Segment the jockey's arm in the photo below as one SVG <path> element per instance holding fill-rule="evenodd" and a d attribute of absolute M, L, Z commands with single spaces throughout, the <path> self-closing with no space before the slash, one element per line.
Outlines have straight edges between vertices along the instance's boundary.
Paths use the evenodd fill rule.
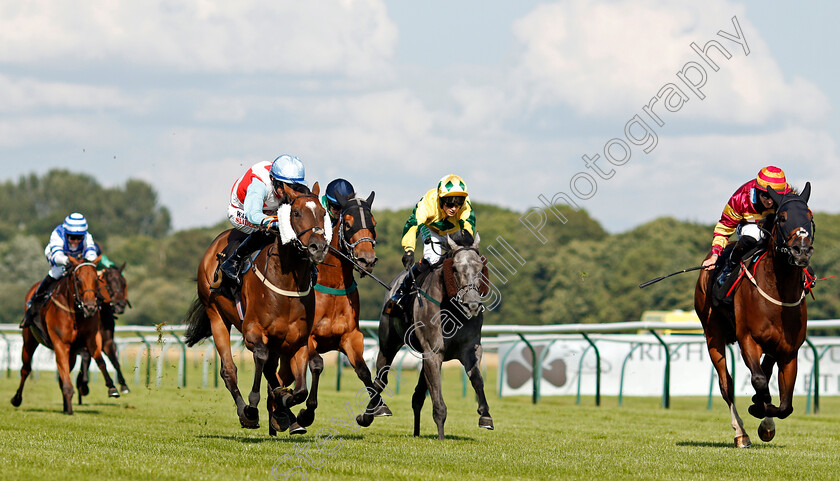
<path fill-rule="evenodd" d="M 69 262 L 69 258 L 64 251 L 64 241 L 60 235 L 54 230 L 51 235 L 49 242 L 45 249 L 45 256 L 50 263 L 54 265 L 67 265 Z"/>
<path fill-rule="evenodd" d="M 84 247 L 82 255 L 83 258 L 88 261 L 92 261 L 96 259 L 97 255 L 95 243 L 91 234 L 87 233 L 84 239 Z"/>
<path fill-rule="evenodd" d="M 243 210 L 245 211 L 246 219 L 252 224 L 259 227 L 267 217 L 263 211 L 263 206 L 268 193 L 268 189 L 266 185 L 260 182 L 252 182 L 248 187 L 243 205 Z"/>

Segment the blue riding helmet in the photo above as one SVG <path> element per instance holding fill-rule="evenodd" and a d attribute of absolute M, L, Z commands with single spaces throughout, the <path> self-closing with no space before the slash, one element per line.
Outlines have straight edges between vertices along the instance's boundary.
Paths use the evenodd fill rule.
<path fill-rule="evenodd" d="M 332 181 L 326 186 L 325 197 L 330 206 L 338 210 L 340 207 L 338 200 L 338 195 L 348 198 L 355 196 L 355 191 L 353 186 L 346 179 L 339 178 Z"/>
<path fill-rule="evenodd" d="M 73 235 L 85 235 L 88 229 L 88 225 L 86 219 L 82 214 L 75 212 L 67 216 L 62 224 L 65 233 Z"/>
<path fill-rule="evenodd" d="M 305 170 L 301 161 L 296 157 L 284 154 L 278 157 L 274 160 L 270 169 L 270 175 L 273 180 L 283 182 L 289 184 L 299 184 L 306 185 L 305 176 Z"/>

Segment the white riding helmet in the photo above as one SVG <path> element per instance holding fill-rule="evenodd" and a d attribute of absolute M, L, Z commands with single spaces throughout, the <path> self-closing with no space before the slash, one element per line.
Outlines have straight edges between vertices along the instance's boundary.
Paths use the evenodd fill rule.
<path fill-rule="evenodd" d="M 290 184 L 299 184 L 306 185 L 305 176 L 305 170 L 303 164 L 297 157 L 285 154 L 276 158 L 273 162 L 270 171 L 271 178 L 275 180 Z"/>
<path fill-rule="evenodd" d="M 87 233 L 88 227 L 87 221 L 83 215 L 79 213 L 72 213 L 66 217 L 62 225 L 66 234 L 77 235 L 84 235 Z"/>

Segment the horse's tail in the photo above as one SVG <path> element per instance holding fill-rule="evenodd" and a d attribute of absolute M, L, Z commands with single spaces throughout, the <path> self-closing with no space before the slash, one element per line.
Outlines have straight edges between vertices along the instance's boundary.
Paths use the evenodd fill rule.
<path fill-rule="evenodd" d="M 209 316 L 207 315 L 206 308 L 200 298 L 197 298 L 189 309 L 184 319 L 184 323 L 188 325 L 184 338 L 185 343 L 190 347 L 211 336 L 212 334 Z"/>

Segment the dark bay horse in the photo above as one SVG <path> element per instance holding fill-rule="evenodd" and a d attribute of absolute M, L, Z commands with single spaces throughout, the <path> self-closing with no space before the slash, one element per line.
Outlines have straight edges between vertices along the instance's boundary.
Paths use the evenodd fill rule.
<path fill-rule="evenodd" d="M 417 287 L 419 292 L 411 305 L 408 319 L 394 318 L 383 311 L 380 318 L 379 333 L 380 351 L 377 361 L 377 377 L 374 383 L 374 392 L 365 412 L 357 416 L 357 424 L 368 427 L 382 404 L 381 392 L 385 389 L 389 367 L 395 356 L 403 345 L 408 345 L 418 356 L 422 356 L 422 367 L 412 400 L 414 415 L 414 436 L 420 436 L 420 415 L 428 390 L 433 404 L 433 418 L 437 427 L 439 439 L 444 439 L 444 426 L 447 410 L 441 392 L 441 366 L 444 361 L 458 359 L 464 367 L 476 393 L 478 402 L 479 427 L 492 430 L 494 426 L 484 392 L 484 383 L 480 370 L 482 353 L 481 330 L 483 323 L 482 296 L 487 294 L 489 286 L 486 282 L 483 259 L 478 251 L 479 237 L 477 233 L 472 246 L 459 246 L 448 238 L 449 251 L 443 262 L 437 265 Z M 392 283 L 392 291 L 396 290 L 407 272 L 402 272 Z M 395 292 L 389 292 L 385 298 L 386 302 Z"/>
<path fill-rule="evenodd" d="M 806 272 L 813 250 L 813 219 L 807 204 L 810 194 L 809 182 L 800 194 L 792 193 L 781 195 L 768 188 L 768 193 L 777 205 L 776 213 L 766 220 L 765 226 L 771 225 L 766 253 L 752 266 L 753 272 L 747 271 L 734 292 L 734 326 L 728 314 L 712 304 L 711 293 L 712 273 L 704 270 L 700 273 L 695 292 L 695 309 L 703 325 L 711 360 L 717 372 L 722 396 L 729 406 L 736 447 L 748 447 L 752 444 L 735 407 L 733 381 L 727 370 L 725 352 L 726 344 L 737 341 L 744 361 L 751 373 L 751 381 L 755 391 L 748 413 L 762 420 L 757 433 L 763 441 L 770 441 L 775 434 L 774 417 L 785 418 L 793 411 L 792 400 L 797 370 L 797 353 L 806 336 L 807 314 L 805 299 L 807 278 Z M 778 368 L 778 380 L 780 399 L 778 407 L 772 404 L 768 384 L 775 364 Z"/>
<path fill-rule="evenodd" d="M 105 379 L 109 397 L 120 397 L 108 372 L 101 354 L 102 339 L 99 331 L 100 325 L 99 311 L 101 300 L 108 298 L 107 291 L 97 275 L 96 264 L 99 259 L 93 262 L 82 261 L 71 257 L 72 270 L 59 280 L 50 298 L 40 312 L 48 339 L 42 339 L 36 325 L 23 330 L 23 342 L 21 376 L 21 381 L 18 389 L 11 401 L 14 406 L 20 406 L 22 399 L 22 391 L 26 380 L 31 371 L 31 360 L 39 342 L 54 350 L 64 405 L 64 413 L 73 414 L 72 404 L 73 388 L 70 373 L 75 363 L 77 353 L 83 349 L 90 351 Z M 27 301 L 33 295 L 38 284 L 31 287 L 26 296 Z"/>
<path fill-rule="evenodd" d="M 127 306 L 130 307 L 127 291 L 127 282 L 122 273 L 125 267 L 125 263 L 119 267 L 113 266 L 103 269 L 98 275 L 105 285 L 111 300 L 101 306 L 101 322 L 100 333 L 102 337 L 102 351 L 107 355 L 115 369 L 121 393 L 126 395 L 130 392 L 120 366 L 116 344 L 114 340 L 115 328 L 115 315 L 123 314 Z M 82 401 L 82 397 L 89 394 L 89 368 L 91 361 L 91 354 L 85 349 L 81 353 L 81 362 L 76 385 L 79 392 L 79 405 Z"/>
<path fill-rule="evenodd" d="M 234 300 L 211 288 L 219 263 L 217 255 L 226 247 L 231 230 L 225 231 L 216 238 L 206 252 L 198 268 L 198 297 L 185 318 L 188 328 L 184 338 L 190 346 L 212 335 L 221 359 L 221 375 L 236 404 L 237 415 L 243 428 L 259 428 L 258 406 L 261 377 L 266 376 L 269 392 L 270 434 L 290 428 L 291 434 L 305 433 L 306 429 L 297 424 L 289 408 L 304 401 L 307 395 L 306 372 L 309 360 L 308 339 L 315 313 L 315 296 L 312 287 L 312 266 L 324 261 L 332 231 L 328 217 L 318 198 L 319 188 L 316 182 L 311 192 L 299 193 L 285 186 L 285 202 L 278 210 L 279 232 L 274 232 L 276 240 L 260 251 L 253 261 L 252 268 L 243 274 L 241 289 Z M 246 346 L 253 354 L 256 370 L 253 385 L 246 404 L 238 388 L 236 370 L 230 348 L 230 333 L 231 325 L 242 333 Z"/>
<path fill-rule="evenodd" d="M 365 272 L 372 273 L 377 260 L 374 248 L 376 236 L 375 226 L 376 222 L 371 212 L 374 192 L 366 199 L 347 199 L 339 195 L 340 212 L 338 221 L 334 227 L 329 253 L 324 262 L 318 268 L 318 282 L 315 287 L 315 315 L 308 343 L 310 357 L 309 366 L 312 376 L 309 394 L 306 405 L 297 416 L 297 422 L 302 426 L 310 426 L 314 419 L 314 413 L 318 405 L 317 396 L 320 375 L 323 370 L 323 360 L 320 354 L 336 350 L 346 354 L 357 375 L 366 387 L 372 388 L 371 374 L 363 359 L 364 337 L 358 326 L 360 311 L 359 294 L 354 276 L 354 263 L 359 265 Z"/>

